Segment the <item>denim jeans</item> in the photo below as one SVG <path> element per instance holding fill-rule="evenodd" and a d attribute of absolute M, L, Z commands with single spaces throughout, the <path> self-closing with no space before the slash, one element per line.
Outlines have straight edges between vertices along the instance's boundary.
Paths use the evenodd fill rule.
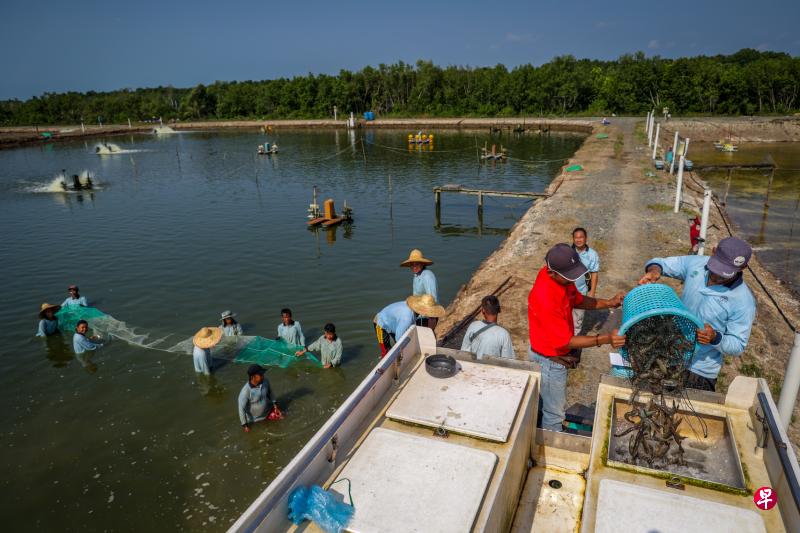
<path fill-rule="evenodd" d="M 554 362 L 549 358 L 534 352 L 529 347 L 529 360 L 541 364 L 541 377 L 539 407 L 541 414 L 541 428 L 553 431 L 562 431 L 562 423 L 565 417 L 567 374 L 567 367 Z"/>

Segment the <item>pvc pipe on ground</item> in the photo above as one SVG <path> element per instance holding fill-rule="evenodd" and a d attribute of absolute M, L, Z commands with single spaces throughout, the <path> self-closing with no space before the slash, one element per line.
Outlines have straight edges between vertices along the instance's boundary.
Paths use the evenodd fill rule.
<path fill-rule="evenodd" d="M 684 149 L 683 153 L 684 157 L 688 158 L 688 151 L 690 139 L 686 137 Z"/>
<path fill-rule="evenodd" d="M 674 213 L 678 213 L 680 209 L 681 200 L 682 192 L 683 170 L 683 161 L 681 156 L 681 165 L 679 169 L 677 178 L 675 199 L 674 208 Z"/>
<path fill-rule="evenodd" d="M 702 213 L 701 218 L 701 224 L 697 255 L 704 255 L 705 241 L 707 233 L 711 200 L 711 190 L 707 187 L 704 191 L 704 196 Z M 684 162 L 684 156 L 681 156 L 681 168 L 678 175 L 682 177 L 683 171 L 682 167 Z"/>
<path fill-rule="evenodd" d="M 679 133 L 677 130 L 675 133 L 673 147 L 672 151 L 673 157 L 670 166 L 670 174 L 673 174 L 675 166 L 676 160 L 676 155 L 678 144 L 679 137 Z M 681 167 L 682 169 L 682 164 Z"/>
<path fill-rule="evenodd" d="M 778 404 L 778 412 L 784 429 L 787 429 L 791 421 L 793 409 L 796 403 L 800 386 L 800 332 L 796 332 L 793 346 L 787 366 Z"/>
<path fill-rule="evenodd" d="M 660 123 L 657 123 L 653 143 L 652 159 L 655 160 L 657 155 L 658 139 L 659 139 L 660 129 Z"/>
<path fill-rule="evenodd" d="M 648 142 L 648 147 L 652 146 L 652 118 L 650 114 L 648 112 L 648 115 L 646 123 L 645 132 L 647 136 Z"/>

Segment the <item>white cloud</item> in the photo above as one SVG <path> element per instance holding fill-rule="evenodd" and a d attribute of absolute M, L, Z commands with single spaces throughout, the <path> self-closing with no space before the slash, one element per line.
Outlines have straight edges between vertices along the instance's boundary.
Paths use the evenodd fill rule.
<path fill-rule="evenodd" d="M 654 40 L 650 40 L 647 46 L 650 49 L 656 49 L 660 47 L 660 44 L 658 40 L 656 39 L 652 39 Z"/>

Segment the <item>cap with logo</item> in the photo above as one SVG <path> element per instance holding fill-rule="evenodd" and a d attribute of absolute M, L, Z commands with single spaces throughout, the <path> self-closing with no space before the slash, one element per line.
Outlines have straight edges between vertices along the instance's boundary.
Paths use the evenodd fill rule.
<path fill-rule="evenodd" d="M 579 254 L 570 246 L 564 243 L 559 243 L 554 246 L 548 251 L 545 259 L 549 269 L 556 272 L 566 279 L 573 282 L 585 275 L 588 271 L 587 267 L 581 262 Z"/>
<path fill-rule="evenodd" d="M 710 258 L 707 264 L 707 268 L 713 273 L 725 278 L 731 278 L 741 271 L 747 266 L 752 254 L 752 249 L 747 243 L 740 239 L 735 237 L 728 237 L 720 241 L 714 253 Z"/>

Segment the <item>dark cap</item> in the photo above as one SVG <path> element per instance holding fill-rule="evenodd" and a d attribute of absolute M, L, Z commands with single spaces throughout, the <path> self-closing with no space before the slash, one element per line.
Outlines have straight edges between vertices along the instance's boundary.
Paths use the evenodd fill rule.
<path fill-rule="evenodd" d="M 570 245 L 563 243 L 559 243 L 551 248 L 547 253 L 545 258 L 548 268 L 570 281 L 575 281 L 587 273 L 588 271 L 585 265 L 581 262 L 579 254 Z"/>
<path fill-rule="evenodd" d="M 253 364 L 248 367 L 248 376 L 252 377 L 253 376 L 258 374 L 263 376 L 263 375 L 266 371 L 266 369 L 257 364 Z"/>
<path fill-rule="evenodd" d="M 741 271 L 747 266 L 752 254 L 752 249 L 747 243 L 740 239 L 735 237 L 728 237 L 720 241 L 714 253 L 709 260 L 706 267 L 713 273 L 725 278 L 731 278 Z"/>
<path fill-rule="evenodd" d="M 78 290 L 78 286 L 76 285 L 69 285 L 68 288 L 68 290 L 73 290 L 73 289 L 77 291 Z"/>

